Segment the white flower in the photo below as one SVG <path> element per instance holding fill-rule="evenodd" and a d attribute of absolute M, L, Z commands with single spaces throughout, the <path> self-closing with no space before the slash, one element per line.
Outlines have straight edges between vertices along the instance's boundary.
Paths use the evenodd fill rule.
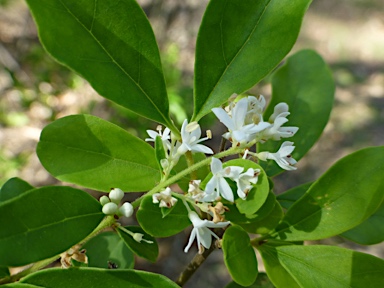
<path fill-rule="evenodd" d="M 199 143 L 208 139 L 208 137 L 207 137 L 200 139 L 201 135 L 201 130 L 199 124 L 196 122 L 191 122 L 189 125 L 187 120 L 184 120 L 183 125 L 182 123 L 181 134 L 182 142 L 179 148 L 177 149 L 177 153 L 181 155 L 188 151 L 195 152 L 201 152 L 207 154 L 213 154 L 213 151 L 208 147 Z"/>
<path fill-rule="evenodd" d="M 262 116 L 266 103 L 266 101 L 263 95 L 259 95 L 259 97 L 249 96 L 247 97 L 248 101 L 248 106 L 247 115 L 245 121 L 246 124 L 252 123 L 257 124 L 260 122 L 263 122 L 263 116 Z"/>
<path fill-rule="evenodd" d="M 185 254 L 188 252 L 193 242 L 196 237 L 199 251 L 200 255 L 203 251 L 202 246 L 209 250 L 212 242 L 212 236 L 219 240 L 219 237 L 212 231 L 208 228 L 222 228 L 230 224 L 230 222 L 223 222 L 215 223 L 212 221 L 206 220 L 201 220 L 197 214 L 197 213 L 193 211 L 189 211 L 188 216 L 193 225 L 193 228 L 187 245 L 184 250 Z"/>
<path fill-rule="evenodd" d="M 214 201 L 220 195 L 227 200 L 233 202 L 234 198 L 232 191 L 228 183 L 223 177 L 232 178 L 234 173 L 241 173 L 244 168 L 236 166 L 231 166 L 223 168 L 220 160 L 216 158 L 212 158 L 211 163 L 211 171 L 213 175 L 212 177 L 206 185 L 205 189 L 206 195 L 202 200 L 207 202 Z"/>
<path fill-rule="evenodd" d="M 157 132 L 153 130 L 148 130 L 146 131 L 150 137 L 151 138 L 146 138 L 145 141 L 150 142 L 155 142 L 156 138 L 156 137 L 160 136 L 164 146 L 166 146 L 163 148 L 169 149 L 171 145 L 170 140 L 171 139 L 170 134 L 171 133 L 170 129 L 166 127 L 164 131 L 165 132 L 162 132 L 162 128 L 160 124 L 157 128 L 158 132 Z"/>
<path fill-rule="evenodd" d="M 258 179 L 258 175 L 260 174 L 260 169 L 255 169 L 249 168 L 245 173 L 239 174 L 239 176 L 234 179 L 236 181 L 237 185 L 237 193 L 240 198 L 244 200 L 245 200 L 249 192 L 253 187 L 253 185 L 257 183 Z"/>
<path fill-rule="evenodd" d="M 246 118 L 248 109 L 248 98 L 243 98 L 238 101 L 234 107 L 231 112 L 231 118 L 224 109 L 220 108 L 213 108 L 212 111 L 221 122 L 228 128 L 229 132 L 224 134 L 223 137 L 235 143 L 245 143 L 251 141 L 254 137 L 255 134 L 271 126 L 271 124 L 267 122 L 261 122 L 257 124 L 252 123 L 247 125 L 245 122 Z"/>
<path fill-rule="evenodd" d="M 296 146 L 293 146 L 294 143 L 289 141 L 284 141 L 286 142 L 283 142 L 280 148 L 276 153 L 264 152 L 258 153 L 256 154 L 259 159 L 265 161 L 268 159 L 272 159 L 273 160 L 282 168 L 286 170 L 296 170 L 297 168 L 293 166 L 298 162 L 296 160 L 292 158 L 291 154 Z"/>
<path fill-rule="evenodd" d="M 172 196 L 172 192 L 170 188 L 168 186 L 165 190 L 159 193 L 156 193 L 152 195 L 152 199 L 154 204 L 160 203 L 159 206 L 160 207 L 165 207 L 169 208 L 175 205 L 177 201 L 177 198 L 173 197 Z"/>
<path fill-rule="evenodd" d="M 203 198 L 205 193 L 200 188 L 200 186 L 201 180 L 193 180 L 189 182 L 188 194 L 186 196 L 194 200 L 195 201 L 199 201 Z"/>
<path fill-rule="evenodd" d="M 298 131 L 299 127 L 280 127 L 288 121 L 287 116 L 291 114 L 288 111 L 288 105 L 282 102 L 276 105 L 274 109 L 274 113 L 270 117 L 268 122 L 273 123 L 273 126 L 268 128 L 262 132 L 262 137 L 263 141 L 270 139 L 278 141 L 282 138 L 286 138 L 291 137 Z"/>

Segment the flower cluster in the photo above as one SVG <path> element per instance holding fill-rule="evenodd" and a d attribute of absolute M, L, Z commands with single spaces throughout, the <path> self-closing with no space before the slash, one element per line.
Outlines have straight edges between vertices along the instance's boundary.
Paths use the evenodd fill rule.
<path fill-rule="evenodd" d="M 117 188 L 112 188 L 109 194 L 109 198 L 108 196 L 102 196 L 99 200 L 103 207 L 102 212 L 107 215 L 116 215 L 120 217 L 120 216 L 129 217 L 133 214 L 133 206 L 128 202 L 122 203 L 124 204 L 119 207 L 119 205 L 121 201 L 124 196 L 124 192 L 121 189 Z"/>
<path fill-rule="evenodd" d="M 170 208 L 176 204 L 178 198 L 172 197 L 172 192 L 170 188 L 168 186 L 167 188 L 160 192 L 161 193 L 156 193 L 152 195 L 152 199 L 155 204 L 159 203 L 159 207 L 163 207 Z"/>
<path fill-rule="evenodd" d="M 185 120 L 182 125 L 181 130 L 181 141 L 177 140 L 171 133 L 169 128 L 165 128 L 164 132 L 162 134 L 162 129 L 159 125 L 157 129 L 159 132 L 151 130 L 147 130 L 147 132 L 150 137 L 145 139 L 146 141 L 151 142 L 155 142 L 156 137 L 160 137 L 162 141 L 164 150 L 166 155 L 166 159 L 161 159 L 161 166 L 162 166 L 164 175 L 168 176 L 173 167 L 178 163 L 180 156 L 184 155 L 188 151 L 195 152 L 199 152 L 207 154 L 213 154 L 213 150 L 204 145 L 200 144 L 203 141 L 210 139 L 211 135 L 210 131 L 207 131 L 207 137 L 201 139 L 201 130 L 200 125 L 196 122 L 192 122 L 188 124 L 188 120 Z"/>

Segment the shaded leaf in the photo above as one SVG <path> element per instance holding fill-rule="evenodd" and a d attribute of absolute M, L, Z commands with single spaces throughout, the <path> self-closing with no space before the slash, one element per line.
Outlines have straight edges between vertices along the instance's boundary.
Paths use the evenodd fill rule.
<path fill-rule="evenodd" d="M 164 276 L 148 272 L 136 270 L 123 270 L 90 268 L 62 269 L 54 268 L 44 270 L 31 274 L 24 278 L 23 278 L 21 282 L 49 288 L 82 288 L 86 287 L 99 288 L 112 287 L 112 283 L 114 288 L 124 288 L 128 287 L 133 288 L 156 288 L 161 287 L 168 288 L 180 287 Z"/>
<path fill-rule="evenodd" d="M 158 49 L 152 29 L 144 13 L 135 0 L 118 1 L 68 0 L 28 0 L 27 2 L 38 27 L 40 40 L 45 48 L 56 60 L 74 70 L 86 79 L 99 94 L 143 116 L 163 124 L 174 130 L 174 126 L 170 120 L 167 93 Z"/>
<path fill-rule="evenodd" d="M 244 286 L 240 285 L 235 282 L 231 282 L 224 288 L 244 288 L 242 287 L 251 288 L 273 288 L 276 286 L 273 286 L 266 273 L 259 273 L 255 282 L 252 284 L 248 286 Z"/>
<path fill-rule="evenodd" d="M 224 255 L 224 261 L 227 268 L 231 276 L 235 282 L 241 285 L 246 286 L 251 285 L 256 280 L 258 273 L 258 266 L 256 256 L 248 235 L 243 229 L 237 226 L 232 226 L 225 230 L 222 242 L 222 247 Z"/>
<path fill-rule="evenodd" d="M 268 141 L 263 144 L 259 144 L 259 151 L 265 151 L 276 152 L 283 141 L 288 140 L 295 143 L 295 149 L 292 155 L 295 160 L 301 159 L 317 141 L 326 125 L 333 105 L 335 85 L 329 68 L 320 55 L 311 50 L 302 50 L 289 57 L 284 65 L 275 72 L 272 77 L 272 99 L 267 109 L 264 114 L 264 118 L 268 119 L 273 112 L 275 105 L 281 102 L 286 102 L 289 106 L 289 112 L 291 113 L 288 117 L 289 121 L 283 126 L 294 126 L 299 127 L 298 132 L 292 137 L 279 142 L 273 141 Z M 261 163 L 269 177 L 277 174 L 283 171 L 274 161 L 269 161 Z"/>
<path fill-rule="evenodd" d="M 371 245 L 380 243 L 384 241 L 384 201 L 375 213 L 374 213 L 367 219 L 363 222 L 357 226 L 341 234 L 342 237 L 346 238 L 351 241 L 364 245 Z"/>
<path fill-rule="evenodd" d="M 54 176 L 60 180 L 81 185 L 85 187 L 107 192 L 116 187 L 128 192 L 147 190 L 153 188 L 160 179 L 160 172 L 151 146 L 117 126 L 111 123 L 91 115 L 72 115 L 57 120 L 45 127 L 41 134 L 37 149 L 38 157 L 45 168 Z"/>
<path fill-rule="evenodd" d="M 303 16 L 311 0 L 264 0 L 260 1 L 246 0 L 239 1 L 233 0 L 213 0 L 209 3 L 203 18 L 198 35 L 196 47 L 195 75 L 194 84 L 195 88 L 194 103 L 195 108 L 192 120 L 197 121 L 206 114 L 210 112 L 212 108 L 220 106 L 234 93 L 240 93 L 250 88 L 268 74 L 284 57 L 288 53 L 295 42 L 299 32 Z"/>
<path fill-rule="evenodd" d="M 152 196 L 146 196 L 142 201 L 140 207 L 137 212 L 136 216 L 139 223 L 142 228 L 149 234 L 155 237 L 168 237 L 176 234 L 180 232 L 190 225 L 192 225 L 188 217 L 188 212 L 181 199 L 179 198 L 171 212 L 167 216 L 163 218 L 163 214 L 160 209 L 159 204 L 152 203 Z"/>
<path fill-rule="evenodd" d="M 30 190 L 18 196 L 0 204 L 0 245 L 0 265 L 5 266 L 21 266 L 57 255 L 67 250 L 82 240 L 94 230 L 105 215 L 101 211 L 101 204 L 85 192 L 71 187 L 59 186 L 61 187 L 44 187 Z"/>
<path fill-rule="evenodd" d="M 302 197 L 309 188 L 313 183 L 314 182 L 310 182 L 295 187 L 281 194 L 276 197 L 277 200 L 283 208 L 288 209 L 301 197 Z"/>
<path fill-rule="evenodd" d="M 384 147 L 373 147 L 360 150 L 340 160 L 329 169 L 324 175 L 320 177 L 300 199 L 293 204 L 287 212 L 282 222 L 276 230 L 279 238 L 290 241 L 312 240 L 321 239 L 336 235 L 346 231 L 356 226 L 365 220 L 379 208 L 384 198 L 384 180 L 382 173 L 384 166 Z"/>
<path fill-rule="evenodd" d="M 1 188 L 0 191 L 0 202 L 3 202 L 10 199 L 14 197 L 16 197 L 29 190 L 35 188 L 25 181 L 19 178 L 15 177 L 10 179 L 6 182 L 4 184 Z"/>
<path fill-rule="evenodd" d="M 88 256 L 88 266 L 91 267 L 105 268 L 105 269 L 109 268 L 109 263 L 116 264 L 116 269 L 125 269 L 134 267 L 134 256 L 132 252 L 126 245 L 122 239 L 116 233 L 112 232 L 104 232 L 94 237 L 86 243 L 83 247 L 86 251 L 86 255 Z"/>

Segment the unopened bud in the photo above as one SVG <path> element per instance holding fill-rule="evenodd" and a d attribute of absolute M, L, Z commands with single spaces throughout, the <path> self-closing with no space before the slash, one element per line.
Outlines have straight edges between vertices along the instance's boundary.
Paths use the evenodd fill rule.
<path fill-rule="evenodd" d="M 125 202 L 119 209 L 119 214 L 121 214 L 123 216 L 128 218 L 128 217 L 132 216 L 134 210 L 132 205 L 128 202 Z"/>
<path fill-rule="evenodd" d="M 118 209 L 118 207 L 115 203 L 111 202 L 107 203 L 103 206 L 102 211 L 104 214 L 108 215 L 112 215 L 116 213 Z"/>
<path fill-rule="evenodd" d="M 99 200 L 99 201 L 101 204 L 103 206 L 111 201 L 110 200 L 107 196 L 103 195 L 105 196 L 102 196 Z"/>
<path fill-rule="evenodd" d="M 110 200 L 116 204 L 119 204 L 123 197 L 124 197 L 124 193 L 121 189 L 117 188 L 115 188 L 110 191 L 109 196 Z"/>

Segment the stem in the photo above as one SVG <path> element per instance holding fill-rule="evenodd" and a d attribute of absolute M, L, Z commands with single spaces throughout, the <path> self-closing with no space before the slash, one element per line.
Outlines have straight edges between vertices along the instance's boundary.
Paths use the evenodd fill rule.
<path fill-rule="evenodd" d="M 157 185 L 152 189 L 142 196 L 131 203 L 133 207 L 133 208 L 137 208 L 140 204 L 143 198 L 148 195 L 152 195 L 158 192 L 162 189 L 169 186 L 174 183 L 176 182 L 183 177 L 204 166 L 204 165 L 208 165 L 211 161 L 212 157 L 218 158 L 222 158 L 227 156 L 232 155 L 239 153 L 245 149 L 243 148 L 233 147 L 225 151 L 219 153 L 214 156 L 212 156 L 205 159 L 191 166 L 172 177 L 163 182 L 162 182 Z"/>
<path fill-rule="evenodd" d="M 190 263 L 188 265 L 180 275 L 176 281 L 175 281 L 178 285 L 182 287 L 190 278 L 196 271 L 205 261 L 208 257 L 214 250 L 218 248 L 217 243 L 215 240 L 215 244 L 210 246 L 210 248 L 205 250 L 202 254 L 197 253 Z"/>
<path fill-rule="evenodd" d="M 14 282 L 29 274 L 37 271 L 47 266 L 55 261 L 60 258 L 60 254 L 47 259 L 42 260 L 35 263 L 31 266 L 30 267 L 23 270 L 18 273 L 2 279 L 0 279 L 0 285 L 2 284 Z M 83 240 L 78 245 L 82 245 L 106 228 L 112 226 L 116 221 L 113 216 L 106 216 L 94 230 L 91 234 L 90 234 Z"/>
<path fill-rule="evenodd" d="M 187 151 L 185 155 L 188 167 L 189 167 L 193 166 L 194 162 L 193 156 L 191 151 Z M 193 170 L 191 173 L 191 180 L 196 180 L 197 178 L 196 170 Z"/>

